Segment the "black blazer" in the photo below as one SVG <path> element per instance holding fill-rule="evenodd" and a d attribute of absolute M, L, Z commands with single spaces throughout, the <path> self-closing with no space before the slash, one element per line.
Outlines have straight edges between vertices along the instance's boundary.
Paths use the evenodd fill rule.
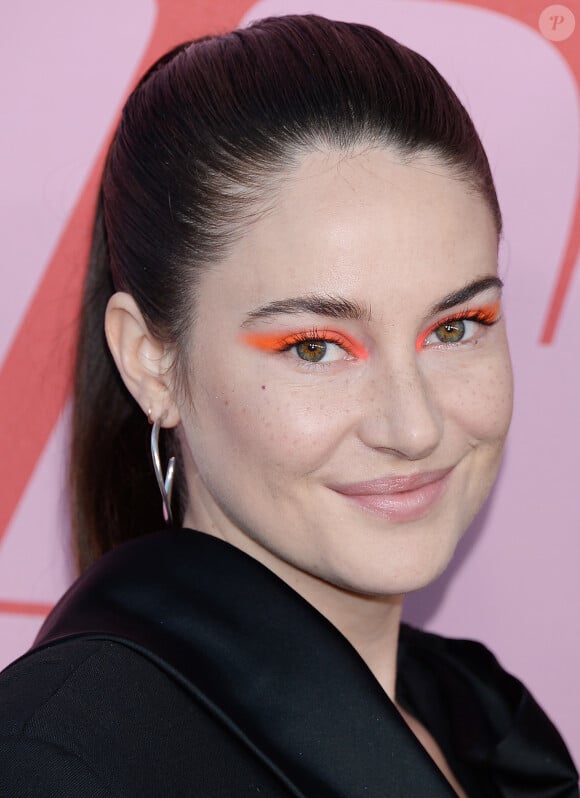
<path fill-rule="evenodd" d="M 184 530 L 159 533 L 118 547 L 81 577 L 48 617 L 33 650 L 0 675 L 0 795 L 15 798 L 165 796 L 307 798 L 450 798 L 455 795 L 351 645 L 325 618 L 261 564 L 227 544 L 204 534 Z M 481 796 L 578 798 L 577 771 L 558 733 L 522 684 L 504 671 L 484 647 L 474 642 L 450 640 L 402 627 L 396 699 L 430 730 L 470 798 Z"/>

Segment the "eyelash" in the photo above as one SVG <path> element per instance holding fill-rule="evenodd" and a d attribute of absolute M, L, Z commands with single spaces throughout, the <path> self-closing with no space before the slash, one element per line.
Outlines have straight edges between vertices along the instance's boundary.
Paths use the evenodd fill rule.
<path fill-rule="evenodd" d="M 492 305 L 486 306 L 472 311 L 468 311 L 457 313 L 439 320 L 424 332 L 418 336 L 416 344 L 416 350 L 420 351 L 423 347 L 427 338 L 442 326 L 458 321 L 472 321 L 486 327 L 490 327 L 497 323 L 501 317 L 499 311 L 499 301 Z M 441 346 L 458 345 L 463 342 L 461 341 L 454 343 L 450 343 L 440 342 Z"/>
<path fill-rule="evenodd" d="M 369 357 L 366 349 L 360 344 L 335 331 L 326 329 L 313 328 L 309 330 L 296 332 L 279 338 L 262 334 L 243 333 L 242 339 L 252 346 L 265 351 L 284 353 L 304 343 L 317 343 L 322 342 L 339 346 L 349 358 L 363 360 Z M 488 327 L 493 325 L 500 320 L 500 305 L 499 300 L 494 303 L 482 306 L 476 309 L 459 312 L 438 320 L 426 330 L 420 333 L 415 342 L 415 346 L 417 353 L 431 344 L 426 343 L 430 336 L 440 328 L 455 322 L 472 322 Z M 327 362 L 308 361 L 302 358 L 297 358 L 310 369 L 314 367 L 323 368 L 328 367 L 341 358 L 334 358 Z M 450 346 L 456 346 L 471 341 L 473 335 L 463 341 L 465 333 L 459 341 L 439 341 L 438 344 L 445 347 Z"/>
<path fill-rule="evenodd" d="M 356 357 L 351 344 L 344 338 L 337 333 L 326 330 L 311 329 L 313 330 L 296 333 L 283 340 L 277 351 L 282 352 L 286 352 L 301 343 L 314 342 L 322 342 L 335 344 L 341 347 L 349 356 Z M 320 363 L 312 363 L 311 365 L 328 365 Z"/>

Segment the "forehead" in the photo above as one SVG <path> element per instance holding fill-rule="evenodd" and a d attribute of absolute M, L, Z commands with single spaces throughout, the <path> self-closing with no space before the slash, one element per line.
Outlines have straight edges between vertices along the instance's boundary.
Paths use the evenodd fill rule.
<path fill-rule="evenodd" d="M 432 158 L 425 155 L 405 163 L 393 152 L 383 149 L 372 149 L 349 155 L 333 152 L 309 152 L 293 172 L 279 181 L 270 211 L 252 224 L 224 262 L 212 271 L 215 278 L 235 293 L 239 302 L 258 303 L 307 292 L 338 294 L 372 304 L 374 308 L 403 302 L 430 305 L 440 296 L 454 291 L 469 281 L 496 273 L 497 235 L 491 211 L 483 198 Z"/>

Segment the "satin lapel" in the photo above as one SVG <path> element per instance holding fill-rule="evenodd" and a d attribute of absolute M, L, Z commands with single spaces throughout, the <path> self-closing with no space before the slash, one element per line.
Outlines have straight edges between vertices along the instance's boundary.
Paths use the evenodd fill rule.
<path fill-rule="evenodd" d="M 80 635 L 114 638 L 142 651 L 178 675 L 188 689 L 218 713 L 294 786 L 295 794 L 318 798 L 452 798 L 453 792 L 352 647 L 338 631 L 295 592 L 255 560 L 213 537 L 185 530 L 152 535 L 123 545 L 104 557 L 75 584 L 49 616 L 36 641 L 37 646 Z"/>

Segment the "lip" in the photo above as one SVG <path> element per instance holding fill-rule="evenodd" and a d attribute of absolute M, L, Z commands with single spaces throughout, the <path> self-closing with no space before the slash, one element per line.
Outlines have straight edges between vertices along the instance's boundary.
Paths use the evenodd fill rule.
<path fill-rule="evenodd" d="M 417 520 L 429 514 L 436 506 L 446 490 L 454 467 L 404 476 L 391 477 L 362 482 L 330 486 L 332 490 L 364 510 L 377 514 L 389 521 L 400 522 Z"/>

